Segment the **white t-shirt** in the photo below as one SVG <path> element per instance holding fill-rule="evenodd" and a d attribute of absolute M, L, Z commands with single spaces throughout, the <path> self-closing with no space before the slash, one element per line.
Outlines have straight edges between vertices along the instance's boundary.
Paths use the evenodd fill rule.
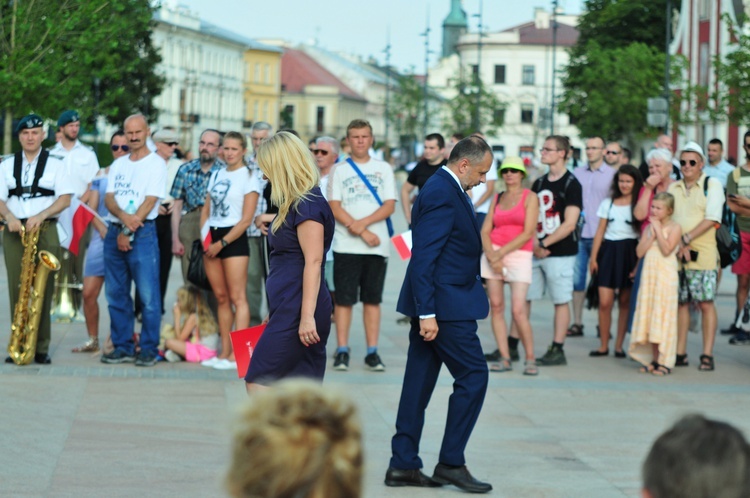
<path fill-rule="evenodd" d="M 476 202 L 484 195 L 487 190 L 487 186 L 486 183 L 481 183 L 471 189 L 470 194 L 476 213 L 487 213 L 492 200 L 492 196 L 488 197 L 480 206 L 476 205 Z M 486 181 L 498 180 L 497 168 L 494 160 L 492 166 L 486 175 Z"/>
<path fill-rule="evenodd" d="M 638 238 L 638 234 L 633 224 L 632 207 L 629 205 L 620 206 L 616 205 L 612 205 L 612 198 L 605 198 L 601 203 L 597 211 L 596 216 L 600 219 L 609 219 L 605 233 L 604 240 L 614 241 Z"/>
<path fill-rule="evenodd" d="M 75 189 L 65 166 L 61 160 L 49 155 L 43 173 L 37 186 L 54 191 L 54 196 L 27 197 L 9 196 L 9 189 L 16 189 L 16 181 L 14 175 L 14 166 L 15 156 L 11 155 L 0 163 L 0 200 L 4 201 L 15 217 L 19 219 L 26 219 L 37 214 L 51 206 L 59 196 L 74 193 Z M 26 155 L 22 153 L 21 187 L 28 187 L 32 186 L 39 157 L 41 150 L 31 162 L 27 160 Z"/>
<path fill-rule="evenodd" d="M 156 197 L 160 200 L 164 198 L 166 188 L 167 170 L 165 161 L 155 153 L 151 153 L 138 161 L 132 161 L 129 155 L 116 159 L 110 167 L 106 193 L 114 193 L 115 201 L 122 210 L 126 210 L 131 199 L 137 210 L 147 197 Z M 158 214 L 159 203 L 158 200 L 147 216 L 146 220 L 154 220 Z M 107 218 L 115 223 L 121 221 L 110 213 Z"/>
<path fill-rule="evenodd" d="M 210 177 L 207 190 L 211 200 L 210 211 L 208 222 L 211 227 L 234 227 L 242 218 L 243 208 L 246 194 L 258 191 L 257 178 L 249 168 L 243 166 L 233 171 L 228 171 L 225 167 L 219 170 Z"/>
<path fill-rule="evenodd" d="M 329 171 L 329 175 L 321 176 L 320 181 L 320 186 L 321 192 L 325 199 L 328 200 L 329 194 L 328 189 L 329 191 L 329 181 L 331 177 L 331 171 Z M 332 246 L 326 255 L 326 261 L 333 261 L 333 251 Z"/>
<path fill-rule="evenodd" d="M 329 174 L 330 180 L 330 196 L 329 201 L 341 201 L 341 207 L 355 219 L 358 220 L 370 215 L 377 210 L 380 206 L 366 185 L 348 162 L 337 163 L 333 172 Z M 362 238 L 358 236 L 351 235 L 346 227 L 337 221 L 332 246 L 334 252 L 349 254 L 362 254 L 379 255 L 385 257 L 389 256 L 389 236 L 386 221 L 382 220 L 369 226 L 367 229 L 377 235 L 380 240 L 380 245 L 373 247 L 368 246 Z M 396 191 L 394 175 L 391 166 L 386 162 L 371 158 L 369 162 L 357 165 L 376 191 L 383 202 L 396 199 Z"/>
<path fill-rule="evenodd" d="M 60 141 L 52 148 L 50 152 L 56 155 L 63 157 L 63 161 L 70 174 L 75 189 L 74 196 L 79 197 L 86 192 L 88 185 L 96 175 L 100 168 L 97 157 L 92 148 L 81 143 L 77 140 L 71 150 L 66 149 Z"/>

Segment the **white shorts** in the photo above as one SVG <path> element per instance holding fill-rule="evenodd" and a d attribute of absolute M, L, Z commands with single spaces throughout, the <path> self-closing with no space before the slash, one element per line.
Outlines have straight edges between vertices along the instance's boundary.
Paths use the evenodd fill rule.
<path fill-rule="evenodd" d="M 576 256 L 567 256 L 549 257 L 542 259 L 533 258 L 532 265 L 532 281 L 527 294 L 527 300 L 538 300 L 542 298 L 546 289 L 550 298 L 555 305 L 568 303 L 572 300 L 574 271 Z"/>

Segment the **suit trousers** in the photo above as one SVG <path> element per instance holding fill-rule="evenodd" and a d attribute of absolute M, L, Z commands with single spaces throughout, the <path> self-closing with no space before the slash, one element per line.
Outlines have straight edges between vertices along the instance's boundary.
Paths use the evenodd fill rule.
<path fill-rule="evenodd" d="M 19 298 L 20 290 L 19 286 L 22 272 L 21 265 L 24 250 L 20 234 L 16 232 L 11 232 L 5 228 L 3 235 L 3 249 L 7 273 L 8 291 L 10 306 L 11 323 L 16 304 Z M 39 324 L 36 350 L 36 354 L 45 354 L 49 352 L 49 348 L 51 336 L 51 319 L 50 312 L 54 288 L 53 273 L 50 273 L 46 284 Z M 39 251 L 46 250 L 50 252 L 59 260 L 61 256 L 61 249 L 57 231 L 56 222 L 45 222 L 38 238 L 36 265 L 39 261 Z"/>
<path fill-rule="evenodd" d="M 449 399 L 447 420 L 439 457 L 439 463 L 454 466 L 465 465 L 464 451 L 483 405 L 488 383 L 488 370 L 477 333 L 477 321 L 438 321 L 439 332 L 433 341 L 425 341 L 419 334 L 420 328 L 419 319 L 412 318 L 409 338 L 410 342 L 402 392 L 396 422 L 396 433 L 392 440 L 392 455 L 390 466 L 400 469 L 416 469 L 424 467 L 419 456 L 419 445 L 424 424 L 425 414 L 441 368 L 444 363 L 454 379 L 453 392 Z"/>

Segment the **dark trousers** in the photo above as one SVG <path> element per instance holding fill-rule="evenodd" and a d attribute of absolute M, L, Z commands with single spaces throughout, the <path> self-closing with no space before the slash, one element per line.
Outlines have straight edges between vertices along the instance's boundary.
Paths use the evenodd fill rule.
<path fill-rule="evenodd" d="M 160 215 L 155 219 L 155 223 L 157 234 L 157 239 L 160 258 L 159 277 L 161 297 L 161 310 L 162 316 L 165 312 L 165 299 L 167 286 L 173 258 L 172 251 L 171 215 Z M 136 314 L 141 313 L 141 302 L 136 289 L 135 310 Z"/>
<path fill-rule="evenodd" d="M 21 263 L 24 250 L 19 233 L 11 232 L 6 229 L 3 235 L 3 248 L 7 273 L 8 291 L 10 303 L 10 314 L 12 323 L 16 304 L 19 298 L 19 287 L 21 276 Z M 51 321 L 50 310 L 54 289 L 53 274 L 50 274 L 45 289 L 39 324 L 36 351 L 39 355 L 49 353 Z M 37 263 L 39 251 L 46 250 L 52 253 L 59 261 L 61 250 L 55 222 L 46 222 L 40 233 L 37 246 Z"/>
<path fill-rule="evenodd" d="M 477 333 L 477 321 L 438 322 L 439 331 L 435 340 L 427 342 L 419 335 L 419 319 L 412 318 L 409 338 L 410 344 L 396 423 L 396 433 L 392 440 L 392 455 L 390 466 L 400 469 L 421 469 L 423 465 L 419 455 L 419 445 L 424 424 L 425 412 L 432 394 L 442 365 L 446 365 L 454 379 L 453 392 L 449 400 L 447 420 L 439 457 L 439 463 L 454 466 L 465 465 L 464 451 L 482 407 L 488 383 L 488 371 Z"/>

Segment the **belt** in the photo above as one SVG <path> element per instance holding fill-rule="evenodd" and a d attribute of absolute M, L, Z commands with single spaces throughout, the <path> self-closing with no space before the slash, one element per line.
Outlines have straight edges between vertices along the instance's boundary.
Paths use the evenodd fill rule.
<path fill-rule="evenodd" d="M 55 223 L 59 220 L 56 218 L 50 218 L 43 221 L 51 223 Z M 18 220 L 22 223 L 21 224 L 25 225 L 28 220 L 28 218 L 23 218 Z"/>
<path fill-rule="evenodd" d="M 118 222 L 109 222 L 110 224 L 116 227 L 123 228 L 126 226 L 122 223 Z M 154 220 L 144 220 L 142 223 L 145 225 L 150 223 L 154 223 Z"/>

